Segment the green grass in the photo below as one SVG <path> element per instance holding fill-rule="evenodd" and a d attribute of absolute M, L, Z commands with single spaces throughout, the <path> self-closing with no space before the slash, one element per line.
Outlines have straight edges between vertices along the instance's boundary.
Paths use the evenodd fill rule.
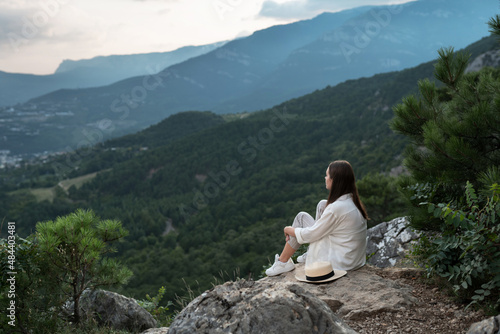
<path fill-rule="evenodd" d="M 49 188 L 42 188 L 32 189 L 28 190 L 36 197 L 37 202 L 41 202 L 42 201 L 47 200 L 51 202 L 53 201 L 56 195 L 55 187 L 51 187 Z"/>
<path fill-rule="evenodd" d="M 70 179 L 62 180 L 64 181 L 59 182 L 59 186 L 65 191 L 68 191 L 69 188 L 74 185 L 77 189 L 79 188 L 85 183 L 93 179 L 97 174 L 97 172 L 89 174 Z"/>
<path fill-rule="evenodd" d="M 93 173 L 61 181 L 59 184 L 53 187 L 46 188 L 20 189 L 10 193 L 11 195 L 16 194 L 29 192 L 36 198 L 37 202 L 40 202 L 46 200 L 52 203 L 57 194 L 57 188 L 62 189 L 66 194 L 70 187 L 74 185 L 78 189 L 85 183 L 93 179 L 97 174 L 97 172 Z"/>

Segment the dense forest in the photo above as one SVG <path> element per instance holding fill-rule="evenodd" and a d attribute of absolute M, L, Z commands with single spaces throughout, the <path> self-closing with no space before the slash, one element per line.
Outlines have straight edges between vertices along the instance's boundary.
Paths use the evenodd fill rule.
<path fill-rule="evenodd" d="M 0 217 L 16 222 L 19 235 L 24 237 L 32 233 L 37 222 L 51 220 L 81 208 L 88 208 L 104 219 L 119 219 L 130 234 L 117 245 L 115 257 L 128 266 L 134 274 L 129 283 L 121 288 L 124 294 L 137 298 L 156 292 L 161 285 L 166 287 L 165 301 L 184 294 L 187 286 L 203 290 L 210 287 L 215 278 L 223 276 L 257 277 L 283 245 L 282 227 L 289 224 L 298 211 L 313 212 L 317 201 L 327 196 L 323 181 L 325 168 L 331 160 L 346 159 L 353 165 L 359 184 L 360 193 L 367 206 L 372 225 L 401 214 L 400 199 L 390 175 L 402 162 L 402 154 L 408 142 L 405 137 L 394 133 L 388 125 L 394 115 L 392 107 L 408 94 L 417 93 L 416 81 L 426 78 L 433 80 L 434 61 L 410 69 L 345 82 L 258 112 L 232 115 L 222 117 L 208 112 L 188 112 L 177 114 L 139 133 L 82 149 L 67 155 L 48 158 L 33 164 L 27 163 L 21 168 L 1 170 Z M 474 57 L 497 46 L 494 38 L 490 36 L 467 48 Z M 65 179 L 81 177 L 98 172 L 85 183 L 66 188 L 61 185 Z M 44 200 L 37 198 L 34 190 L 50 188 L 54 196 Z"/>

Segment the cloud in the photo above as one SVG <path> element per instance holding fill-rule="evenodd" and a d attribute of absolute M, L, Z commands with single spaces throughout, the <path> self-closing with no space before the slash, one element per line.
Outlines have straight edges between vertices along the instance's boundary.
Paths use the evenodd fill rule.
<path fill-rule="evenodd" d="M 397 0 L 393 1 L 387 0 L 339 0 L 335 1 L 329 0 L 294 0 L 282 3 L 271 0 L 265 0 L 259 15 L 265 17 L 284 19 L 300 19 L 309 18 L 319 14 L 325 11 L 329 11 L 334 12 L 361 6 L 370 5 L 379 5 L 401 3 L 407 2 L 410 0 Z"/>
<path fill-rule="evenodd" d="M 54 68 L 58 64 L 61 50 L 65 49 L 76 54 L 101 43 L 102 37 L 106 32 L 101 23 L 95 18 L 80 10 L 69 0 L 44 0 L 39 2 L 19 0 L 20 1 L 0 1 L 0 69 L 12 72 L 27 72 L 38 66 L 42 59 L 50 62 Z"/>
<path fill-rule="evenodd" d="M 0 3 L 0 21 L 1 25 L 0 32 L 0 51 L 7 52 L 17 51 L 21 45 L 27 42 L 47 38 L 53 30 L 53 22 L 51 22 L 51 15 L 54 12 L 49 8 L 24 4 L 20 4 L 17 6 L 11 2 Z"/>
<path fill-rule="evenodd" d="M 99 55 L 124 54 L 166 51 L 188 45 L 201 45 L 241 36 L 277 24 L 287 23 L 294 20 L 259 16 L 264 0 L 76 0 L 0 0 L 0 71 L 45 74 L 51 73 L 63 59 L 76 59 L 89 58 Z M 299 0 L 272 0 L 279 3 Z M 223 9 L 217 10 L 219 3 Z"/>

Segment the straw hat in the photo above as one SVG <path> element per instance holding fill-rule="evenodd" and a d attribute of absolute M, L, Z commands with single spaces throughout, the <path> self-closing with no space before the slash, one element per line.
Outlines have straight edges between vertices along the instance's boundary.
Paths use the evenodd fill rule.
<path fill-rule="evenodd" d="M 333 270 L 331 263 L 326 261 L 319 261 L 305 266 L 305 269 L 301 268 L 298 270 L 296 272 L 295 278 L 300 281 L 311 283 L 323 283 L 332 281 L 344 276 L 347 272 L 343 270 Z"/>

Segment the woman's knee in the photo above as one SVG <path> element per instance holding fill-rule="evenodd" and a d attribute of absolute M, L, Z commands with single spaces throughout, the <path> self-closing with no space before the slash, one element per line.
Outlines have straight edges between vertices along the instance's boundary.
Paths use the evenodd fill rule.
<path fill-rule="evenodd" d="M 325 209 L 327 204 L 327 200 L 322 200 L 317 204 L 316 213 L 316 220 L 318 220 L 322 215 Z"/>
<path fill-rule="evenodd" d="M 302 212 L 300 212 L 296 215 L 296 219 L 301 219 L 305 216 L 310 215 L 306 212 L 300 211 Z"/>
<path fill-rule="evenodd" d="M 299 212 L 295 218 L 293 222 L 292 227 L 297 227 L 301 228 L 308 227 L 313 225 L 315 221 L 313 217 L 309 214 L 306 212 Z"/>
<path fill-rule="evenodd" d="M 308 213 L 304 212 L 299 212 L 296 216 L 293 222 L 292 226 L 295 227 L 302 227 L 304 219 Z"/>
<path fill-rule="evenodd" d="M 317 205 L 317 211 L 320 210 L 318 211 L 323 211 L 325 209 L 327 202 L 327 200 L 325 199 L 321 200 Z"/>

